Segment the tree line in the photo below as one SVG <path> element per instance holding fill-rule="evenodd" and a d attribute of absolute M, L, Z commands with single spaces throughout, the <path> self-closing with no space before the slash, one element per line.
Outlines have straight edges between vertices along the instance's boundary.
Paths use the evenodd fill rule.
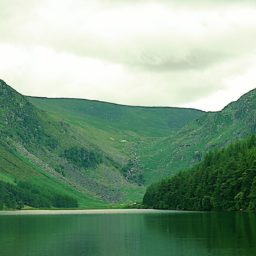
<path fill-rule="evenodd" d="M 74 208 L 78 207 L 77 200 L 67 195 L 64 195 L 51 192 L 39 187 L 27 182 L 18 182 L 16 185 L 0 181 L 0 210 L 5 209 L 21 209 L 25 206 L 29 206 L 35 208 Z"/>
<path fill-rule="evenodd" d="M 164 209 L 197 210 L 224 210 L 233 211 L 237 210 L 246 211 L 256 211 L 256 137 L 252 136 L 244 140 L 239 141 L 221 150 L 208 153 L 205 157 L 203 161 L 191 169 L 183 171 L 172 177 L 150 186 L 147 190 L 144 196 L 143 201 L 144 206 L 149 208 Z"/>

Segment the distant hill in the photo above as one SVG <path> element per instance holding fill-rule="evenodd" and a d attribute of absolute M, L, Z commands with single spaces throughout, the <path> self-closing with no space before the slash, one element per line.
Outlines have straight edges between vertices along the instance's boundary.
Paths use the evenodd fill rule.
<path fill-rule="evenodd" d="M 111 132 L 111 133 L 115 132 L 119 133 L 122 132 L 139 134 L 140 136 L 157 137 L 167 136 L 185 126 L 186 124 L 202 115 L 203 111 L 192 109 L 161 107 L 141 107 L 120 105 L 111 103 L 90 100 L 74 99 L 57 99 L 28 97 L 29 101 L 33 103 L 37 107 L 48 112 L 70 121 L 85 122 L 92 125 L 96 128 Z"/>
<path fill-rule="evenodd" d="M 204 112 L 200 110 L 180 108 L 162 107 L 141 107 L 121 105 L 110 103 L 91 100 L 77 99 L 68 99 L 28 97 L 28 100 L 37 107 L 59 117 L 74 123 L 84 122 L 104 131 L 134 133 L 141 136 L 156 137 L 160 137 L 167 136 L 175 132 L 193 120 L 201 116 Z"/>
<path fill-rule="evenodd" d="M 146 179 L 147 175 L 140 162 L 141 155 L 137 152 L 146 147 L 151 143 L 175 134 L 189 123 L 194 120 L 202 116 L 205 112 L 198 110 L 192 109 L 160 107 L 141 107 L 127 106 L 115 104 L 96 101 L 76 99 L 61 99 L 39 98 L 28 97 L 28 100 L 38 108 L 45 111 L 50 115 L 57 120 L 61 120 L 67 123 L 76 130 L 83 134 L 83 138 L 88 141 L 97 146 L 112 157 L 121 167 L 121 172 L 129 182 L 138 184 L 142 186 L 150 182 Z M 153 180 L 157 177 L 152 177 Z"/>

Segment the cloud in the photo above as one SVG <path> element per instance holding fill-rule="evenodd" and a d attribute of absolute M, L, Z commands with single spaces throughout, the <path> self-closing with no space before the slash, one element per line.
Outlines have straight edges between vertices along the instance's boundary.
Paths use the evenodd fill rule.
<path fill-rule="evenodd" d="M 253 1 L 202 1 L 198 0 L 154 1 L 122 1 L 100 0 L 90 1 L 79 0 L 73 1 L 28 0 L 21 5 L 19 0 L 0 1 L 0 55 L 4 62 L 0 63 L 0 75 L 10 80 L 13 85 L 25 93 L 43 96 L 58 96 L 91 98 L 128 104 L 145 105 L 186 105 L 209 109 L 218 109 L 228 102 L 224 98 L 216 104 L 212 99 L 210 104 L 201 104 L 202 99 L 220 91 L 230 94 L 230 81 L 237 76 L 243 77 L 235 85 L 246 88 L 242 81 L 249 82 L 245 76 L 255 65 L 256 27 L 256 7 Z M 254 77 L 250 74 L 250 87 L 253 87 Z"/>

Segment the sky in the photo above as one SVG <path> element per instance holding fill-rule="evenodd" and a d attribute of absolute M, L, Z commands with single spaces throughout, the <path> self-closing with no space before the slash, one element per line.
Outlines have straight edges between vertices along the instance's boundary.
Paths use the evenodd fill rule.
<path fill-rule="evenodd" d="M 0 0 L 0 78 L 24 95 L 55 97 L 68 97 L 93 99 L 130 105 L 191 107 L 209 111 L 218 111 L 232 101 L 236 100 L 243 94 L 256 87 L 256 0 L 113 0 Z"/>

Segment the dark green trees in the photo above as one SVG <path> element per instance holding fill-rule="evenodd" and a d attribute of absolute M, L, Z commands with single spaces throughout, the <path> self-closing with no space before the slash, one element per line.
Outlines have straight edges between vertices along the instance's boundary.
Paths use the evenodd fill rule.
<path fill-rule="evenodd" d="M 102 156 L 99 154 L 93 151 L 90 151 L 84 148 L 80 147 L 71 147 L 73 148 L 66 149 L 63 154 L 62 156 L 66 158 L 68 161 L 81 168 L 93 168 L 97 166 L 98 164 L 102 163 Z"/>
<path fill-rule="evenodd" d="M 0 181 L 0 210 L 4 209 L 20 209 L 24 207 L 24 205 L 36 208 L 52 208 L 50 207 L 59 208 L 75 208 L 79 206 L 76 200 L 68 196 L 64 195 L 57 194 L 53 194 L 46 190 L 42 188 L 36 187 L 36 186 L 26 182 L 20 182 L 16 185 L 14 185 Z"/>
<path fill-rule="evenodd" d="M 169 179 L 153 185 L 148 188 L 143 200 L 144 205 L 148 207 L 166 209 L 202 210 L 256 210 L 256 137 L 252 136 L 246 140 L 241 141 L 231 145 L 227 148 L 219 151 L 211 152 L 205 156 L 205 160 L 190 170 L 182 172 L 175 176 Z"/>

